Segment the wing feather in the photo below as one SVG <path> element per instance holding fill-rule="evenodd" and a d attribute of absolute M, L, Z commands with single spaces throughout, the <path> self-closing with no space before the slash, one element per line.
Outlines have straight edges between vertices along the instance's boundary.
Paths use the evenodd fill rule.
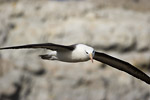
<path fill-rule="evenodd" d="M 42 43 L 40 44 L 29 44 L 25 45 L 15 46 L 8 47 L 0 48 L 0 50 L 7 49 L 19 49 L 32 48 L 40 48 L 53 50 L 58 51 L 60 50 L 63 51 L 69 50 L 70 51 L 74 49 L 74 46 L 73 45 L 67 46 L 61 45 L 50 43 Z"/>
<path fill-rule="evenodd" d="M 124 61 L 113 57 L 103 53 L 97 52 L 95 52 L 95 54 L 94 59 L 101 62 L 111 66 L 118 69 L 122 71 L 124 71 L 133 76 L 149 84 L 150 84 L 150 77 L 143 72 L 127 62 Z"/>

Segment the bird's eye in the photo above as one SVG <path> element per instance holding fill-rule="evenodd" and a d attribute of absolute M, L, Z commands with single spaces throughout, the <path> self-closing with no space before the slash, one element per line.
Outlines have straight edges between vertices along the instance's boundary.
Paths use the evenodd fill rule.
<path fill-rule="evenodd" d="M 96 51 L 91 52 L 94 54 L 95 52 Z"/>
<path fill-rule="evenodd" d="M 85 50 L 86 54 L 88 54 L 87 50 L 86 52 Z"/>

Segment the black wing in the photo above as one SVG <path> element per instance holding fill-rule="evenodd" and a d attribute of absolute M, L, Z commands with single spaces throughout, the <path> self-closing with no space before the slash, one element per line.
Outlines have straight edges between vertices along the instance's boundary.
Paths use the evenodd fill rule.
<path fill-rule="evenodd" d="M 50 43 L 42 43 L 40 44 L 29 44 L 25 45 L 15 46 L 8 47 L 0 48 L 0 50 L 7 49 L 19 49 L 32 48 L 41 48 L 53 50 L 57 51 L 61 50 L 62 51 L 70 50 L 68 51 L 74 50 L 75 46 L 73 45 L 67 46 L 61 45 Z"/>
<path fill-rule="evenodd" d="M 94 59 L 101 62 L 109 65 L 122 71 L 124 71 L 133 76 L 149 84 L 150 84 L 150 77 L 143 72 L 138 69 L 132 65 L 126 62 L 113 57 L 103 53 L 95 52 L 95 54 Z"/>

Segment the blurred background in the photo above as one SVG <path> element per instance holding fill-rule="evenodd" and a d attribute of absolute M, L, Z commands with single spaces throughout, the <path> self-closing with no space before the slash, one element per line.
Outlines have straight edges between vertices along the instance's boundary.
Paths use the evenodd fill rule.
<path fill-rule="evenodd" d="M 150 0 L 93 0 L 89 1 L 85 0 L 16 0 L 0 0 L 0 47 L 33 43 L 42 43 L 49 42 L 67 45 L 79 43 L 84 43 L 93 47 L 98 51 L 106 53 L 113 56 L 127 61 L 143 71 L 150 76 Z M 0 51 L 0 100 L 150 100 L 150 86 L 143 82 L 125 73 L 106 65 L 96 61 L 93 63 L 89 62 L 75 63 L 75 64 L 56 61 L 43 61 L 37 55 L 49 53 L 50 51 L 40 49 L 36 50 L 31 49 L 29 50 L 10 50 Z"/>

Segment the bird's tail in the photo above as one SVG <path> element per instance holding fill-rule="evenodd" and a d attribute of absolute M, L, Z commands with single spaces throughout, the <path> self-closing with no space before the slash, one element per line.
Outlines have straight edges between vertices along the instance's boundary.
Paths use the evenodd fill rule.
<path fill-rule="evenodd" d="M 44 54 L 46 55 L 39 55 L 40 58 L 44 60 L 58 60 L 58 58 L 56 56 L 48 54 Z"/>
<path fill-rule="evenodd" d="M 39 55 L 40 58 L 44 60 L 48 60 L 53 56 L 46 54 L 44 55 Z"/>

